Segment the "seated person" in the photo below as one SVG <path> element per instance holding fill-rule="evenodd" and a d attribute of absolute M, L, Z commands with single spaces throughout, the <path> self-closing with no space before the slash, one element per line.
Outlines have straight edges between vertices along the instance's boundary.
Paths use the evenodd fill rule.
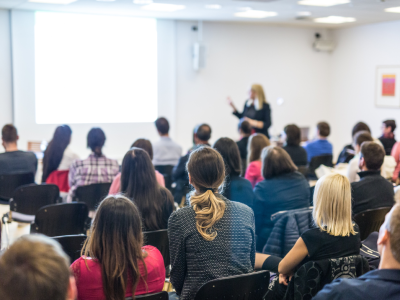
<path fill-rule="evenodd" d="M 191 152 L 187 167 L 190 182 L 194 189 L 190 198 L 191 205 L 178 210 L 172 214 L 169 220 L 168 229 L 171 263 L 171 281 L 178 295 L 171 295 L 169 299 L 192 300 L 202 285 L 211 280 L 223 277 L 245 274 L 253 272 L 255 253 L 254 215 L 251 209 L 244 204 L 228 200 L 219 193 L 225 179 L 225 167 L 223 159 L 217 151 L 209 147 L 201 147 Z"/>
<path fill-rule="evenodd" d="M 380 171 L 385 155 L 383 148 L 379 145 L 373 142 L 364 142 L 361 146 L 359 165 L 361 172 L 357 173 L 360 177 L 360 182 L 352 182 L 352 199 L 353 197 L 352 208 L 353 214 L 357 214 L 366 210 L 384 207 L 390 207 L 394 205 L 394 191 L 393 186 L 391 183 L 381 176 Z"/>
<path fill-rule="evenodd" d="M 288 124 L 284 129 L 283 139 L 284 141 L 284 145 L 283 149 L 287 152 L 296 166 L 307 166 L 308 163 L 306 150 L 300 146 L 301 138 L 301 130 L 297 125 L 293 124 Z"/>
<path fill-rule="evenodd" d="M 240 176 L 241 171 L 240 158 L 239 150 L 237 145 L 232 139 L 228 138 L 220 138 L 214 143 L 213 148 L 219 152 L 223 158 L 225 164 L 226 170 L 226 174 L 225 187 L 222 195 L 228 199 L 232 201 L 240 202 L 249 206 L 249 207 L 253 207 L 254 195 L 252 186 L 250 182 L 246 179 Z"/>
<path fill-rule="evenodd" d="M 395 120 L 385 120 L 382 124 L 382 135 L 379 139 L 383 146 L 385 150 L 386 155 L 391 155 L 391 152 L 393 147 L 396 142 L 395 138 L 394 137 L 394 132 L 396 128 L 396 124 Z"/>
<path fill-rule="evenodd" d="M 19 137 L 16 129 L 14 125 L 10 124 L 6 124 L 2 129 L 2 144 L 6 152 L 0 154 L 0 175 L 7 175 L 16 174 L 31 173 L 34 175 L 36 174 L 38 161 L 35 153 L 18 150 L 17 143 Z"/>
<path fill-rule="evenodd" d="M 337 299 L 362 300 L 373 300 L 377 299 L 394 300 L 399 299 L 400 291 L 400 206 L 398 203 L 386 216 L 385 222 L 380 228 L 378 240 L 378 249 L 381 259 L 378 270 L 373 270 L 365 274 L 358 278 L 352 279 L 348 279 L 340 278 L 327 285 L 313 298 L 314 300 Z"/>
<path fill-rule="evenodd" d="M 354 147 L 352 142 L 352 144 L 346 145 L 341 152 L 338 158 L 337 163 L 337 164 L 342 163 L 349 163 L 351 159 L 356 155 Z M 352 135 L 351 135 L 353 142 L 354 140 L 355 134 L 356 134 L 361 131 L 366 131 L 371 134 L 371 132 L 369 126 L 363 122 L 357 122 L 359 123 L 355 124 L 352 130 Z"/>
<path fill-rule="evenodd" d="M 250 136 L 252 132 L 252 128 L 249 122 L 244 120 L 241 120 L 239 124 L 238 129 L 240 137 L 240 141 L 236 142 L 239 149 L 241 161 L 241 169 L 242 167 L 241 175 L 244 176 L 247 166 L 247 157 L 248 141 Z"/>
<path fill-rule="evenodd" d="M 307 152 L 308 160 L 309 163 L 313 157 L 325 155 L 332 155 L 333 152 L 332 145 L 327 139 L 327 138 L 330 134 L 330 127 L 328 123 L 324 122 L 319 122 L 317 125 L 317 135 L 316 139 L 312 141 L 307 143 L 304 148 Z"/>
<path fill-rule="evenodd" d="M 359 230 L 358 226 L 352 222 L 351 203 L 351 189 L 349 181 L 345 176 L 336 173 L 324 176 L 319 179 L 316 185 L 314 195 L 313 219 L 315 224 L 315 228 L 310 229 L 303 233 L 294 246 L 284 258 L 258 253 L 257 252 L 255 269 L 261 269 L 279 273 L 279 283 L 287 286 L 292 278 L 298 267 L 309 261 L 338 258 L 355 255 L 359 255 L 361 244 Z"/>
<path fill-rule="evenodd" d="M 100 204 L 90 230 L 91 234 L 86 241 L 82 250 L 83 255 L 72 264 L 70 268 L 75 277 L 78 293 L 78 300 L 121 299 L 138 295 L 161 292 L 165 281 L 165 270 L 163 258 L 159 250 L 152 246 L 143 246 L 143 240 L 141 218 L 139 211 L 135 204 L 123 195 L 107 196 Z"/>
<path fill-rule="evenodd" d="M 71 202 L 75 194 L 76 189 L 80 186 L 84 186 L 97 183 L 111 183 L 119 171 L 119 165 L 117 160 L 109 159 L 101 152 L 106 140 L 106 137 L 102 129 L 98 128 L 92 128 L 89 132 L 87 138 L 87 147 L 91 149 L 92 152 L 89 157 L 83 160 L 77 160 L 71 165 L 69 173 L 69 182 L 70 190 L 68 196 L 68 202 Z"/>
<path fill-rule="evenodd" d="M 260 133 L 256 133 L 251 135 L 248 143 L 248 165 L 245 174 L 245 178 L 251 182 L 253 189 L 256 184 L 264 179 L 262 175 L 261 166 L 262 165 L 261 158 L 261 153 L 264 148 L 270 146 L 270 140 L 264 135 Z"/>
<path fill-rule="evenodd" d="M 24 235 L 14 242 L 0 257 L 0 272 L 1 276 L 0 285 L 0 296 L 1 300 L 42 300 L 46 299 L 57 300 L 75 300 L 77 296 L 75 281 L 74 277 L 70 275 L 69 266 L 69 258 L 63 251 L 60 245 L 54 240 L 48 237 L 36 235 Z"/>
<path fill-rule="evenodd" d="M 357 133 L 356 133 L 353 138 L 353 147 L 355 155 L 354 156 L 349 162 L 348 166 L 347 167 L 347 175 L 346 175 L 350 182 L 350 183 L 355 182 L 360 180 L 358 173 L 360 172 L 359 166 L 359 162 L 361 146 L 364 142 L 370 142 L 374 140 L 368 131 L 361 131 Z"/>
<path fill-rule="evenodd" d="M 173 141 L 169 136 L 169 130 L 170 128 L 168 120 L 162 117 L 156 120 L 155 123 L 160 139 L 153 145 L 154 151 L 153 164 L 156 166 L 161 166 L 170 165 L 175 166 L 178 162 L 182 154 L 182 147 Z"/>
<path fill-rule="evenodd" d="M 274 224 L 271 220 L 271 215 L 277 212 L 281 211 L 305 208 L 310 207 L 310 187 L 307 180 L 301 173 L 297 172 L 297 168 L 286 151 L 279 147 L 271 147 L 264 148 L 262 155 L 262 172 L 265 179 L 257 184 L 254 189 L 255 199 L 254 208 L 257 239 L 257 251 L 261 252 L 273 228 Z"/>

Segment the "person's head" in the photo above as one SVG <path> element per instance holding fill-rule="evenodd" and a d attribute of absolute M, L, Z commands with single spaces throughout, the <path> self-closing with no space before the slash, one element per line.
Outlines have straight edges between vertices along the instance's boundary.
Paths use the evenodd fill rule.
<path fill-rule="evenodd" d="M 1 276 L 0 285 L 0 298 L 3 300 L 41 300 L 45 299 L 60 300 L 74 300 L 76 297 L 76 290 L 75 279 L 70 274 L 69 266 L 70 264 L 69 258 L 63 251 L 60 245 L 53 239 L 40 235 L 25 235 L 20 238 L 11 245 L 0 258 L 0 272 Z"/>
<path fill-rule="evenodd" d="M 251 135 L 248 144 L 248 158 L 249 162 L 258 161 L 256 160 L 261 160 L 261 153 L 264 148 L 270 146 L 270 142 L 268 138 L 263 134 L 259 133 L 254 133 L 256 134 Z"/>
<path fill-rule="evenodd" d="M 100 128 L 92 128 L 89 132 L 87 138 L 87 147 L 91 149 L 93 153 L 97 156 L 101 156 L 102 154 L 102 147 L 104 146 L 106 138 L 104 131 Z"/>
<path fill-rule="evenodd" d="M 214 143 L 213 148 L 217 150 L 221 155 L 224 161 L 226 169 L 226 175 L 239 176 L 241 172 L 241 167 L 240 154 L 239 149 L 236 143 L 232 139 L 228 138 L 220 138 Z"/>
<path fill-rule="evenodd" d="M 354 137 L 358 132 L 362 131 L 366 131 L 370 133 L 371 135 L 371 132 L 369 126 L 365 123 L 363 122 L 359 122 L 355 124 L 352 130 L 352 138 L 354 138 Z"/>
<path fill-rule="evenodd" d="M 329 136 L 330 134 L 330 127 L 328 123 L 326 122 L 319 122 L 317 125 L 317 134 L 319 138 L 325 138 Z"/>
<path fill-rule="evenodd" d="M 82 256 L 96 259 L 100 264 L 105 298 L 114 300 L 125 299 L 128 276 L 132 279 L 132 294 L 134 295 L 138 283 L 141 276 L 138 262 L 141 261 L 147 272 L 143 258 L 142 248 L 143 240 L 141 217 L 138 209 L 132 201 L 121 195 L 114 195 L 106 198 L 100 203 L 90 229 L 90 234 L 81 252 Z"/>
<path fill-rule="evenodd" d="M 7 124 L 3 126 L 2 131 L 2 143 L 6 151 L 10 146 L 14 146 L 15 149 L 16 147 L 17 141 L 19 138 L 16 127 L 14 125 L 10 124 Z"/>
<path fill-rule="evenodd" d="M 379 231 L 379 235 L 377 243 L 378 245 L 378 250 L 381 256 L 381 260 L 379 268 L 392 269 L 400 269 L 400 204 L 396 204 L 386 216 L 385 221 L 382 225 Z"/>
<path fill-rule="evenodd" d="M 144 149 L 133 147 L 124 156 L 121 169 L 121 193 L 133 201 L 138 207 L 143 217 L 143 223 L 147 231 L 161 229 L 163 200 L 161 196 L 160 187 L 157 182 L 154 168 L 149 155 Z"/>
<path fill-rule="evenodd" d="M 68 125 L 62 125 L 57 127 L 54 134 L 52 139 L 49 143 L 44 153 L 43 162 L 43 171 L 42 182 L 46 182 L 47 177 L 54 171 L 57 170 L 60 164 L 65 150 L 69 144 L 71 140 L 72 130 Z"/>
<path fill-rule="evenodd" d="M 196 145 L 201 144 L 207 144 L 209 140 L 211 137 L 211 127 L 207 124 L 201 124 L 195 128 L 194 135 L 194 141 Z"/>
<path fill-rule="evenodd" d="M 169 123 L 167 119 L 163 117 L 159 117 L 155 122 L 156 127 L 158 132 L 160 136 L 167 136 L 170 128 Z"/>
<path fill-rule="evenodd" d="M 150 157 L 151 161 L 153 158 L 153 149 L 152 145 L 150 141 L 146 139 L 137 139 L 131 146 L 131 148 L 138 148 L 142 149 L 146 151 Z"/>
<path fill-rule="evenodd" d="M 262 174 L 265 179 L 269 179 L 285 174 L 291 173 L 297 171 L 297 167 L 296 167 L 288 153 L 281 147 L 270 146 L 263 149 L 261 154 L 262 166 Z"/>
<path fill-rule="evenodd" d="M 293 124 L 289 124 L 284 128 L 284 132 L 286 136 L 286 144 L 289 146 L 299 146 L 301 141 L 301 131 L 299 127 L 297 125 Z"/>
<path fill-rule="evenodd" d="M 388 135 L 393 134 L 396 128 L 396 121 L 394 120 L 386 120 L 384 121 L 383 121 L 381 129 L 382 129 L 382 134 L 384 135 Z"/>
<path fill-rule="evenodd" d="M 253 100 L 254 100 L 258 99 L 259 109 L 262 109 L 263 105 L 267 103 L 266 97 L 262 86 L 259 84 L 253 84 L 251 87 L 249 94 L 250 98 Z"/>
<path fill-rule="evenodd" d="M 371 135 L 368 131 L 360 131 L 356 133 L 353 138 L 353 146 L 355 150 L 356 153 L 359 153 L 361 148 L 361 145 L 365 142 L 373 141 L 373 139 Z"/>
<path fill-rule="evenodd" d="M 201 147 L 191 152 L 187 165 L 187 169 L 189 176 L 189 182 L 195 189 L 191 196 L 190 201 L 196 215 L 196 226 L 198 231 L 206 241 L 212 241 L 217 235 L 217 229 L 214 227 L 215 223 L 223 217 L 225 209 L 225 201 L 221 198 L 216 196 L 219 190 L 223 188 L 225 177 L 225 165 L 222 157 L 216 150 L 209 147 Z"/>
<path fill-rule="evenodd" d="M 252 129 L 252 128 L 249 122 L 244 120 L 239 121 L 238 130 L 241 137 L 247 137 L 251 135 Z"/>
<path fill-rule="evenodd" d="M 348 236 L 355 233 L 352 221 L 351 187 L 349 180 L 345 176 L 335 173 L 331 173 L 320 178 L 315 187 L 313 201 L 313 219 L 315 223 L 321 230 L 325 231 L 329 234 L 336 236 Z"/>
<path fill-rule="evenodd" d="M 359 165 L 360 170 L 365 171 L 369 170 L 373 171 L 377 171 L 380 170 L 384 160 L 385 154 L 385 152 L 381 145 L 378 144 L 374 142 L 364 142 L 361 146 L 360 154 Z"/>

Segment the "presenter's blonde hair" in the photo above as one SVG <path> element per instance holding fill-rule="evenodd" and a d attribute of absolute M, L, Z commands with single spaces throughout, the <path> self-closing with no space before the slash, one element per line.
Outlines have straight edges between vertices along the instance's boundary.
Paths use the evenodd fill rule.
<path fill-rule="evenodd" d="M 315 188 L 313 200 L 314 204 L 313 211 L 313 218 L 316 225 L 322 230 L 333 236 L 350 236 L 350 234 L 356 234 L 352 220 L 351 197 L 351 188 L 349 180 L 345 176 L 333 173 L 322 177 L 318 181 Z"/>
<path fill-rule="evenodd" d="M 255 92 L 257 96 L 257 98 L 259 102 L 259 109 L 261 109 L 263 108 L 263 104 L 266 104 L 267 102 L 263 88 L 260 84 L 254 84 L 251 86 L 251 90 Z"/>

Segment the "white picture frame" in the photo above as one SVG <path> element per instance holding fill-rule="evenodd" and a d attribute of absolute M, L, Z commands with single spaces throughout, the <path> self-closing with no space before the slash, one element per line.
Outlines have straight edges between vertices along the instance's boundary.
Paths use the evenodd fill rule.
<path fill-rule="evenodd" d="M 376 70 L 376 83 L 375 100 L 375 104 L 377 107 L 390 108 L 400 108 L 400 66 L 378 66 Z"/>

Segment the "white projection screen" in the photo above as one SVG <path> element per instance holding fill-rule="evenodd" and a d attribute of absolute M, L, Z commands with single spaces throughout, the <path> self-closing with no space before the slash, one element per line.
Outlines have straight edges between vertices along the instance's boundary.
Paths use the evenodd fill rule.
<path fill-rule="evenodd" d="M 151 122 L 157 118 L 157 23 L 156 19 L 46 12 L 35 12 L 35 115 L 37 124 L 112 123 Z"/>

